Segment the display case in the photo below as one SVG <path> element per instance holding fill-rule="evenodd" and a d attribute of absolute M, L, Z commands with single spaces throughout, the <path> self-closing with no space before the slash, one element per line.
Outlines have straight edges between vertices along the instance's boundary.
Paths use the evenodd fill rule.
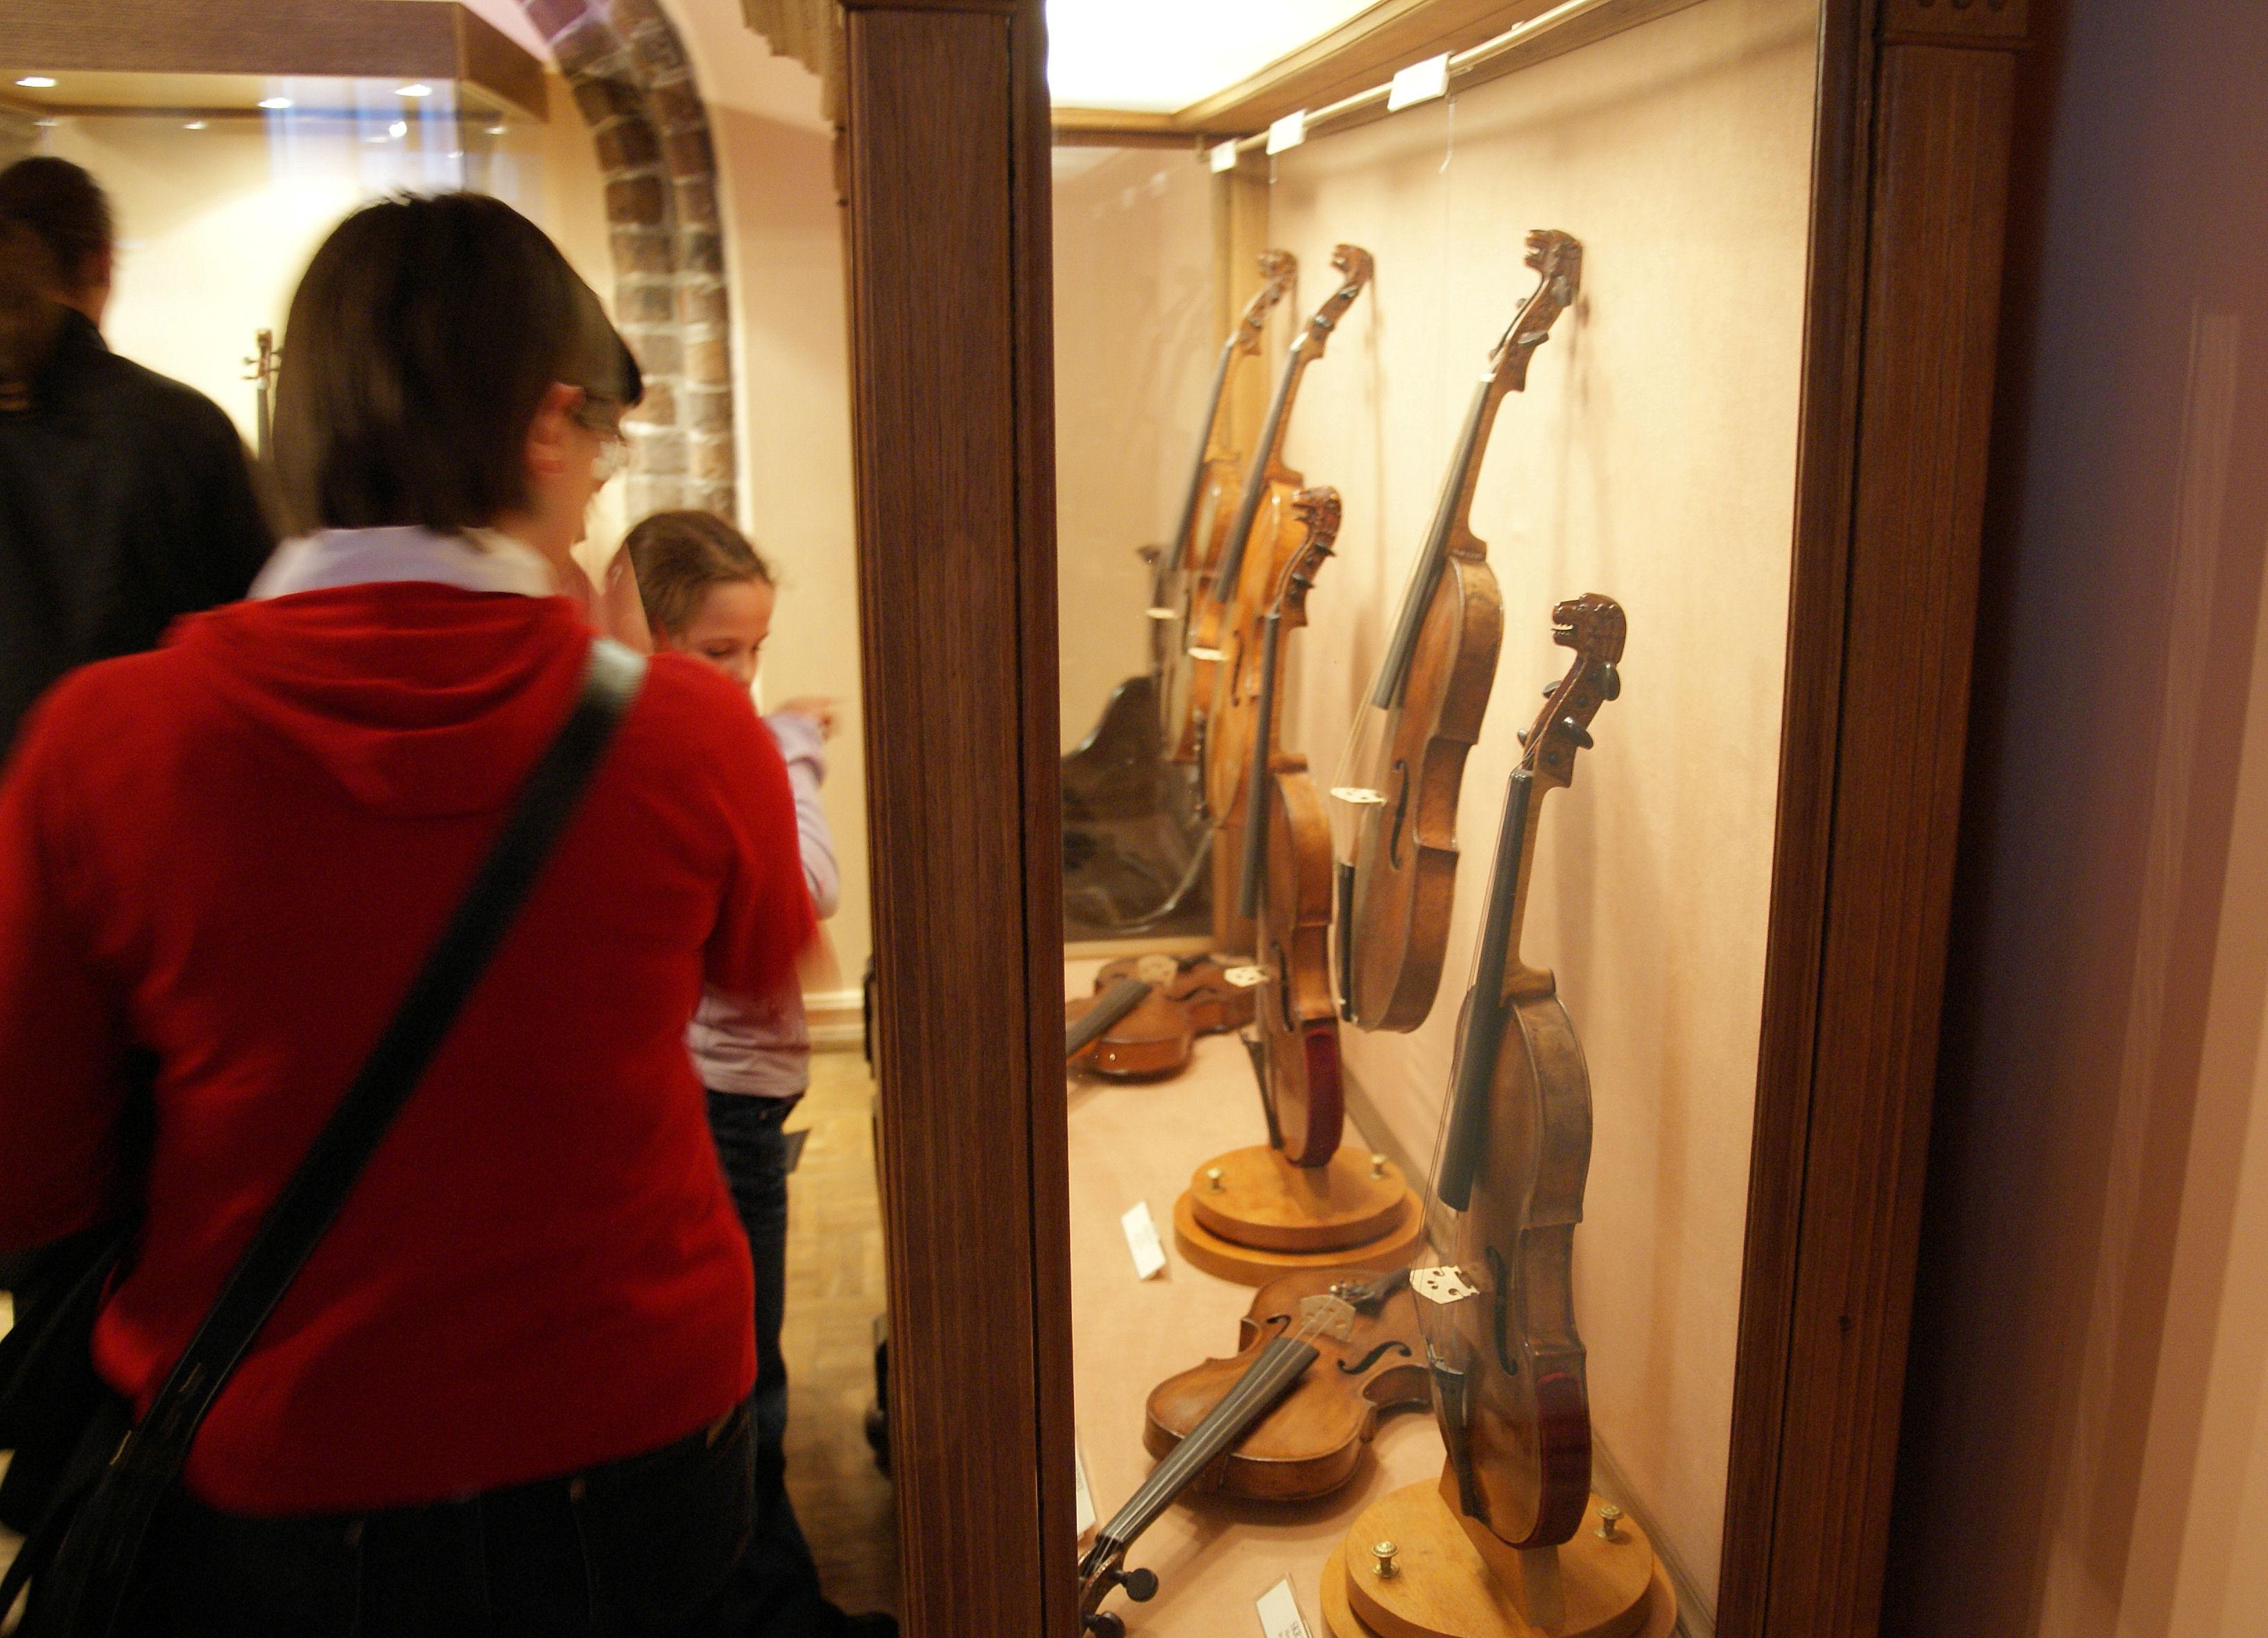
<path fill-rule="evenodd" d="M 1875 1621 L 1933 1064 L 1971 642 L 2017 1 L 1748 0 L 1376 4 L 1173 111 L 1049 107 L 1036 10 L 1006 4 L 849 4 L 842 50 L 881 1120 L 907 1623 L 924 1633 L 1233 1631 L 1282 1578 L 1311 1631 L 1850 1633 Z M 1176 1466 L 1168 1385 L 1247 1341 L 1339 1326 L 1323 1363 L 1399 1409 L 1301 1478 L 1235 1472 L 1242 1444 Z M 1167 999 L 1204 954 L 1254 1023 L 1195 1039 L 1177 1073 L 1055 1081 L 1060 997 L 1084 1006 L 1113 958 Z M 1159 1577 L 1079 1588 L 1079 1515 L 1187 1479 L 1123 1560 Z M 1294 1387 L 1245 1374 L 1262 1348 L 1211 1388 L 1271 1402 Z M 1147 1277 L 1124 1219 L 1145 1206 L 1165 1269 Z"/>

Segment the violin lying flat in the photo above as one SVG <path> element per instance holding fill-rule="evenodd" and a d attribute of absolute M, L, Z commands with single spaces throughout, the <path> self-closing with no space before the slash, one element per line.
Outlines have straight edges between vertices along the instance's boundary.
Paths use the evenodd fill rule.
<path fill-rule="evenodd" d="M 1338 874 L 1336 986 L 1345 1018 L 1366 1029 L 1411 1030 L 1427 1017 L 1438 990 L 1448 934 L 1457 863 L 1457 814 L 1466 754 L 1479 735 L 1497 669 L 1503 622 L 1501 594 L 1469 518 L 1489 437 L 1506 394 L 1524 389 L 1530 359 L 1578 292 L 1583 250 L 1565 233 L 1540 230 L 1528 234 L 1527 262 L 1540 281 L 1488 357 L 1378 675 L 1371 686 L 1330 795 Z"/>
<path fill-rule="evenodd" d="M 1351 1477 L 1381 1411 L 1425 1402 L 1426 1389 L 1415 1312 L 1403 1273 L 1366 1278 L 1331 1271 L 1307 1271 L 1261 1288 L 1242 1324 L 1243 1348 L 1233 1359 L 1211 1361 L 1162 1383 L 1150 1396 L 1145 1442 L 1161 1460 L 1129 1501 L 1100 1530 L 1080 1564 L 1080 1632 L 1123 1638 L 1123 1621 L 1099 1606 L 1116 1587 L 1141 1603 L 1158 1590 L 1154 1572 L 1122 1568 L 1130 1546 L 1179 1495 L 1200 1485 L 1234 1494 L 1285 1501 L 1327 1494 Z"/>
<path fill-rule="evenodd" d="M 1519 947 L 1544 795 L 1571 782 L 1577 753 L 1593 743 L 1587 727 L 1602 704 L 1617 697 L 1626 622 L 1613 600 L 1594 594 L 1557 606 L 1554 637 L 1577 656 L 1523 741 L 1526 753 L 1510 777 L 1474 978 L 1461 1015 L 1451 1088 L 1433 1181 L 1438 1206 L 1452 1215 L 1450 1265 L 1413 1272 L 1436 1410 L 1463 1513 L 1516 1549 L 1563 1544 L 1582 1521 L 1590 1489 L 1591 1438 L 1584 1347 L 1575 1324 L 1571 1273 L 1573 1229 L 1580 1218 L 1593 1133 L 1590 1088 L 1583 1051 L 1550 970 L 1525 963 Z"/>
<path fill-rule="evenodd" d="M 1189 1061 L 1196 1032 L 1187 1010 L 1148 982 L 1131 977 L 1121 979 L 1096 995 L 1066 1002 L 1067 1068 L 1118 1079 L 1158 1079 L 1177 1073 Z"/>
<path fill-rule="evenodd" d="M 1239 1029 L 1253 1021 L 1255 989 L 1230 982 L 1224 963 L 1210 954 L 1181 957 L 1161 954 L 1111 960 L 1099 971 L 1094 983 L 1098 995 L 1125 978 L 1139 978 L 1185 1008 L 1195 1033 L 1201 1035 Z"/>

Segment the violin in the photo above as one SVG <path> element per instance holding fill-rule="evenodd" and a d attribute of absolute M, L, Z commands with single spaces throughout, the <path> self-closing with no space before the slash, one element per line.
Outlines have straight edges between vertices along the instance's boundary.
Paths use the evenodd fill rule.
<path fill-rule="evenodd" d="M 1365 1029 L 1408 1031 L 1421 1024 L 1433 1005 L 1445 958 L 1458 860 L 1457 812 L 1467 753 L 1478 738 L 1491 690 L 1504 627 L 1501 594 L 1469 518 L 1484 457 L 1505 395 L 1525 388 L 1530 359 L 1579 293 L 1582 247 L 1566 233 L 1540 229 L 1528 234 L 1526 262 L 1540 280 L 1491 353 L 1477 386 L 1378 675 L 1373 682 L 1330 795 L 1337 868 L 1337 991 L 1344 1018 Z"/>
<path fill-rule="evenodd" d="M 1306 623 L 1305 599 L 1322 561 L 1331 554 L 1342 513 L 1336 491 L 1322 487 L 1300 491 L 1291 509 L 1307 534 L 1287 564 L 1273 605 L 1262 621 L 1259 675 L 1240 889 L 1240 915 L 1255 919 L 1256 965 L 1263 975 L 1254 1008 L 1258 1045 L 1255 1057 L 1272 1144 L 1296 1165 L 1323 1166 L 1337 1153 L 1344 1122 L 1337 1012 L 1329 963 L 1333 882 L 1330 832 L 1304 757 L 1276 749 L 1284 631 Z"/>
<path fill-rule="evenodd" d="M 1207 424 L 1171 543 L 1154 556 L 1152 602 L 1153 670 L 1158 677 L 1164 745 L 1171 761 L 1194 763 L 1202 703 L 1211 697 L 1211 665 L 1189 654 L 1189 623 L 1196 594 L 1217 566 L 1241 461 L 1233 444 L 1230 385 L 1246 359 L 1258 358 L 1268 317 L 1296 281 L 1297 259 L 1286 250 L 1266 250 L 1258 258 L 1262 283 L 1222 346 L 1212 384 Z"/>
<path fill-rule="evenodd" d="M 1200 734 L 1205 809 L 1219 821 L 1233 823 L 1246 792 L 1260 676 L 1260 623 L 1301 535 L 1290 503 L 1305 479 L 1284 463 L 1283 448 L 1305 371 L 1324 355 L 1331 335 L 1373 276 L 1373 262 L 1368 251 L 1344 243 L 1335 247 L 1331 266 L 1342 272 L 1341 281 L 1300 329 L 1287 354 L 1234 516 L 1228 527 L 1222 558 L 1194 616 L 1193 653 L 1219 660 Z"/>
<path fill-rule="evenodd" d="M 1096 996 L 1066 1001 L 1067 1067 L 1116 1079 L 1157 1079 L 1177 1073 L 1189 1062 L 1196 1033 L 1187 1010 L 1138 977 L 1121 980 Z"/>
<path fill-rule="evenodd" d="M 1425 1402 L 1427 1388 L 1415 1309 L 1403 1273 L 1361 1280 L 1341 1271 L 1303 1271 L 1262 1287 L 1241 1324 L 1241 1351 L 1231 1359 L 1211 1361 L 1160 1383 L 1149 1398 L 1144 1443 L 1160 1461 L 1125 1504 L 1100 1530 L 1080 1563 L 1080 1633 L 1123 1638 L 1123 1620 L 1099 1607 L 1111 1590 L 1123 1587 L 1137 1603 L 1155 1596 L 1155 1573 L 1123 1568 L 1128 1548 L 1181 1494 L 1199 1487 L 1264 1500 L 1297 1500 L 1328 1494 L 1351 1478 L 1381 1412 Z"/>
<path fill-rule="evenodd" d="M 1415 1300 L 1407 1289 L 1407 1271 L 1356 1285 L 1344 1271 L 1301 1271 L 1261 1287 L 1241 1325 L 1238 1354 L 1229 1359 L 1214 1359 L 1170 1377 L 1152 1390 L 1145 1408 L 1145 1445 L 1154 1457 L 1166 1457 L 1236 1390 L 1271 1341 L 1299 1330 L 1309 1303 L 1320 1295 L 1337 1295 L 1350 1306 L 1334 1324 L 1307 1338 L 1320 1361 L 1266 1406 L 1234 1443 L 1199 1474 L 1196 1487 L 1241 1498 L 1268 1501 L 1309 1501 L 1333 1493 L 1350 1479 L 1382 1412 L 1428 1403 L 1431 1389 Z"/>
<path fill-rule="evenodd" d="M 1412 1273 L 1440 1423 L 1462 1512 L 1515 1549 L 1555 1546 L 1568 1540 L 1583 1518 L 1589 1494 L 1591 1440 L 1584 1347 L 1575 1324 L 1571 1276 L 1572 1236 L 1581 1214 L 1592 1136 L 1591 1090 L 1581 1046 L 1549 970 L 1528 965 L 1519 952 L 1543 797 L 1571 782 L 1577 753 L 1593 743 L 1587 727 L 1602 704 L 1618 697 L 1626 619 L 1613 600 L 1594 594 L 1557 606 L 1554 638 L 1576 656 L 1523 742 L 1526 752 L 1510 777 L 1473 982 L 1463 1005 L 1433 1185 L 1438 1206 L 1450 1215 L 1451 1264 Z"/>
<path fill-rule="evenodd" d="M 1096 976 L 1094 987 L 1098 995 L 1122 980 L 1133 977 L 1151 984 L 1184 1009 L 1195 1031 L 1201 1035 L 1239 1029 L 1253 1021 L 1254 988 L 1232 982 L 1222 962 L 1209 954 L 1180 957 L 1159 954 L 1116 959 L 1106 964 Z"/>

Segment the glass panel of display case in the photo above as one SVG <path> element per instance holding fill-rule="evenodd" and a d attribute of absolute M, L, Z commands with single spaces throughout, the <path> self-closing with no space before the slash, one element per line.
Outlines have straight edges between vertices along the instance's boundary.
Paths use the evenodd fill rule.
<path fill-rule="evenodd" d="M 1815 0 L 1702 1 L 1473 79 L 1386 115 L 1383 98 L 1275 137 L 1174 146 L 1083 110 L 1055 173 L 1057 471 L 1075 1398 L 1097 1533 L 1084 1541 L 1089 1605 L 1154 1635 L 1221 1632 L 1285 1575 L 1312 1633 L 1410 1630 L 1415 1568 L 1449 1550 L 1538 1622 L 1557 1607 L 1577 1631 L 1705 1630 L 1717 1598 L 1773 849 L 1794 504 L 1818 11 Z"/>

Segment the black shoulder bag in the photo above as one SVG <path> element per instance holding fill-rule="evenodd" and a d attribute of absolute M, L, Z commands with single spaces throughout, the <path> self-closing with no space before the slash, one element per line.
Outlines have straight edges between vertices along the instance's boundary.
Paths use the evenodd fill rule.
<path fill-rule="evenodd" d="M 0 1366 L 0 1426 L 71 1419 L 71 1457 L 49 1466 L 40 1520 L 0 1587 L 0 1621 L 27 1583 L 33 1594 L 21 1632 L 42 1638 L 106 1638 L 116 1629 L 149 1528 L 177 1480 L 203 1417 L 338 1212 L 443 1041 L 520 907 L 644 681 L 644 660 L 616 644 L 593 640 L 578 700 L 559 734 L 529 774 L 499 836 L 448 925 L 350 1087 L 281 1192 L 140 1424 L 129 1426 L 123 1406 L 95 1379 L 85 1355 L 107 1277 L 131 1236 L 108 1227 L 55 1248 L 77 1263 L 50 1280 L 69 1292 Z"/>

